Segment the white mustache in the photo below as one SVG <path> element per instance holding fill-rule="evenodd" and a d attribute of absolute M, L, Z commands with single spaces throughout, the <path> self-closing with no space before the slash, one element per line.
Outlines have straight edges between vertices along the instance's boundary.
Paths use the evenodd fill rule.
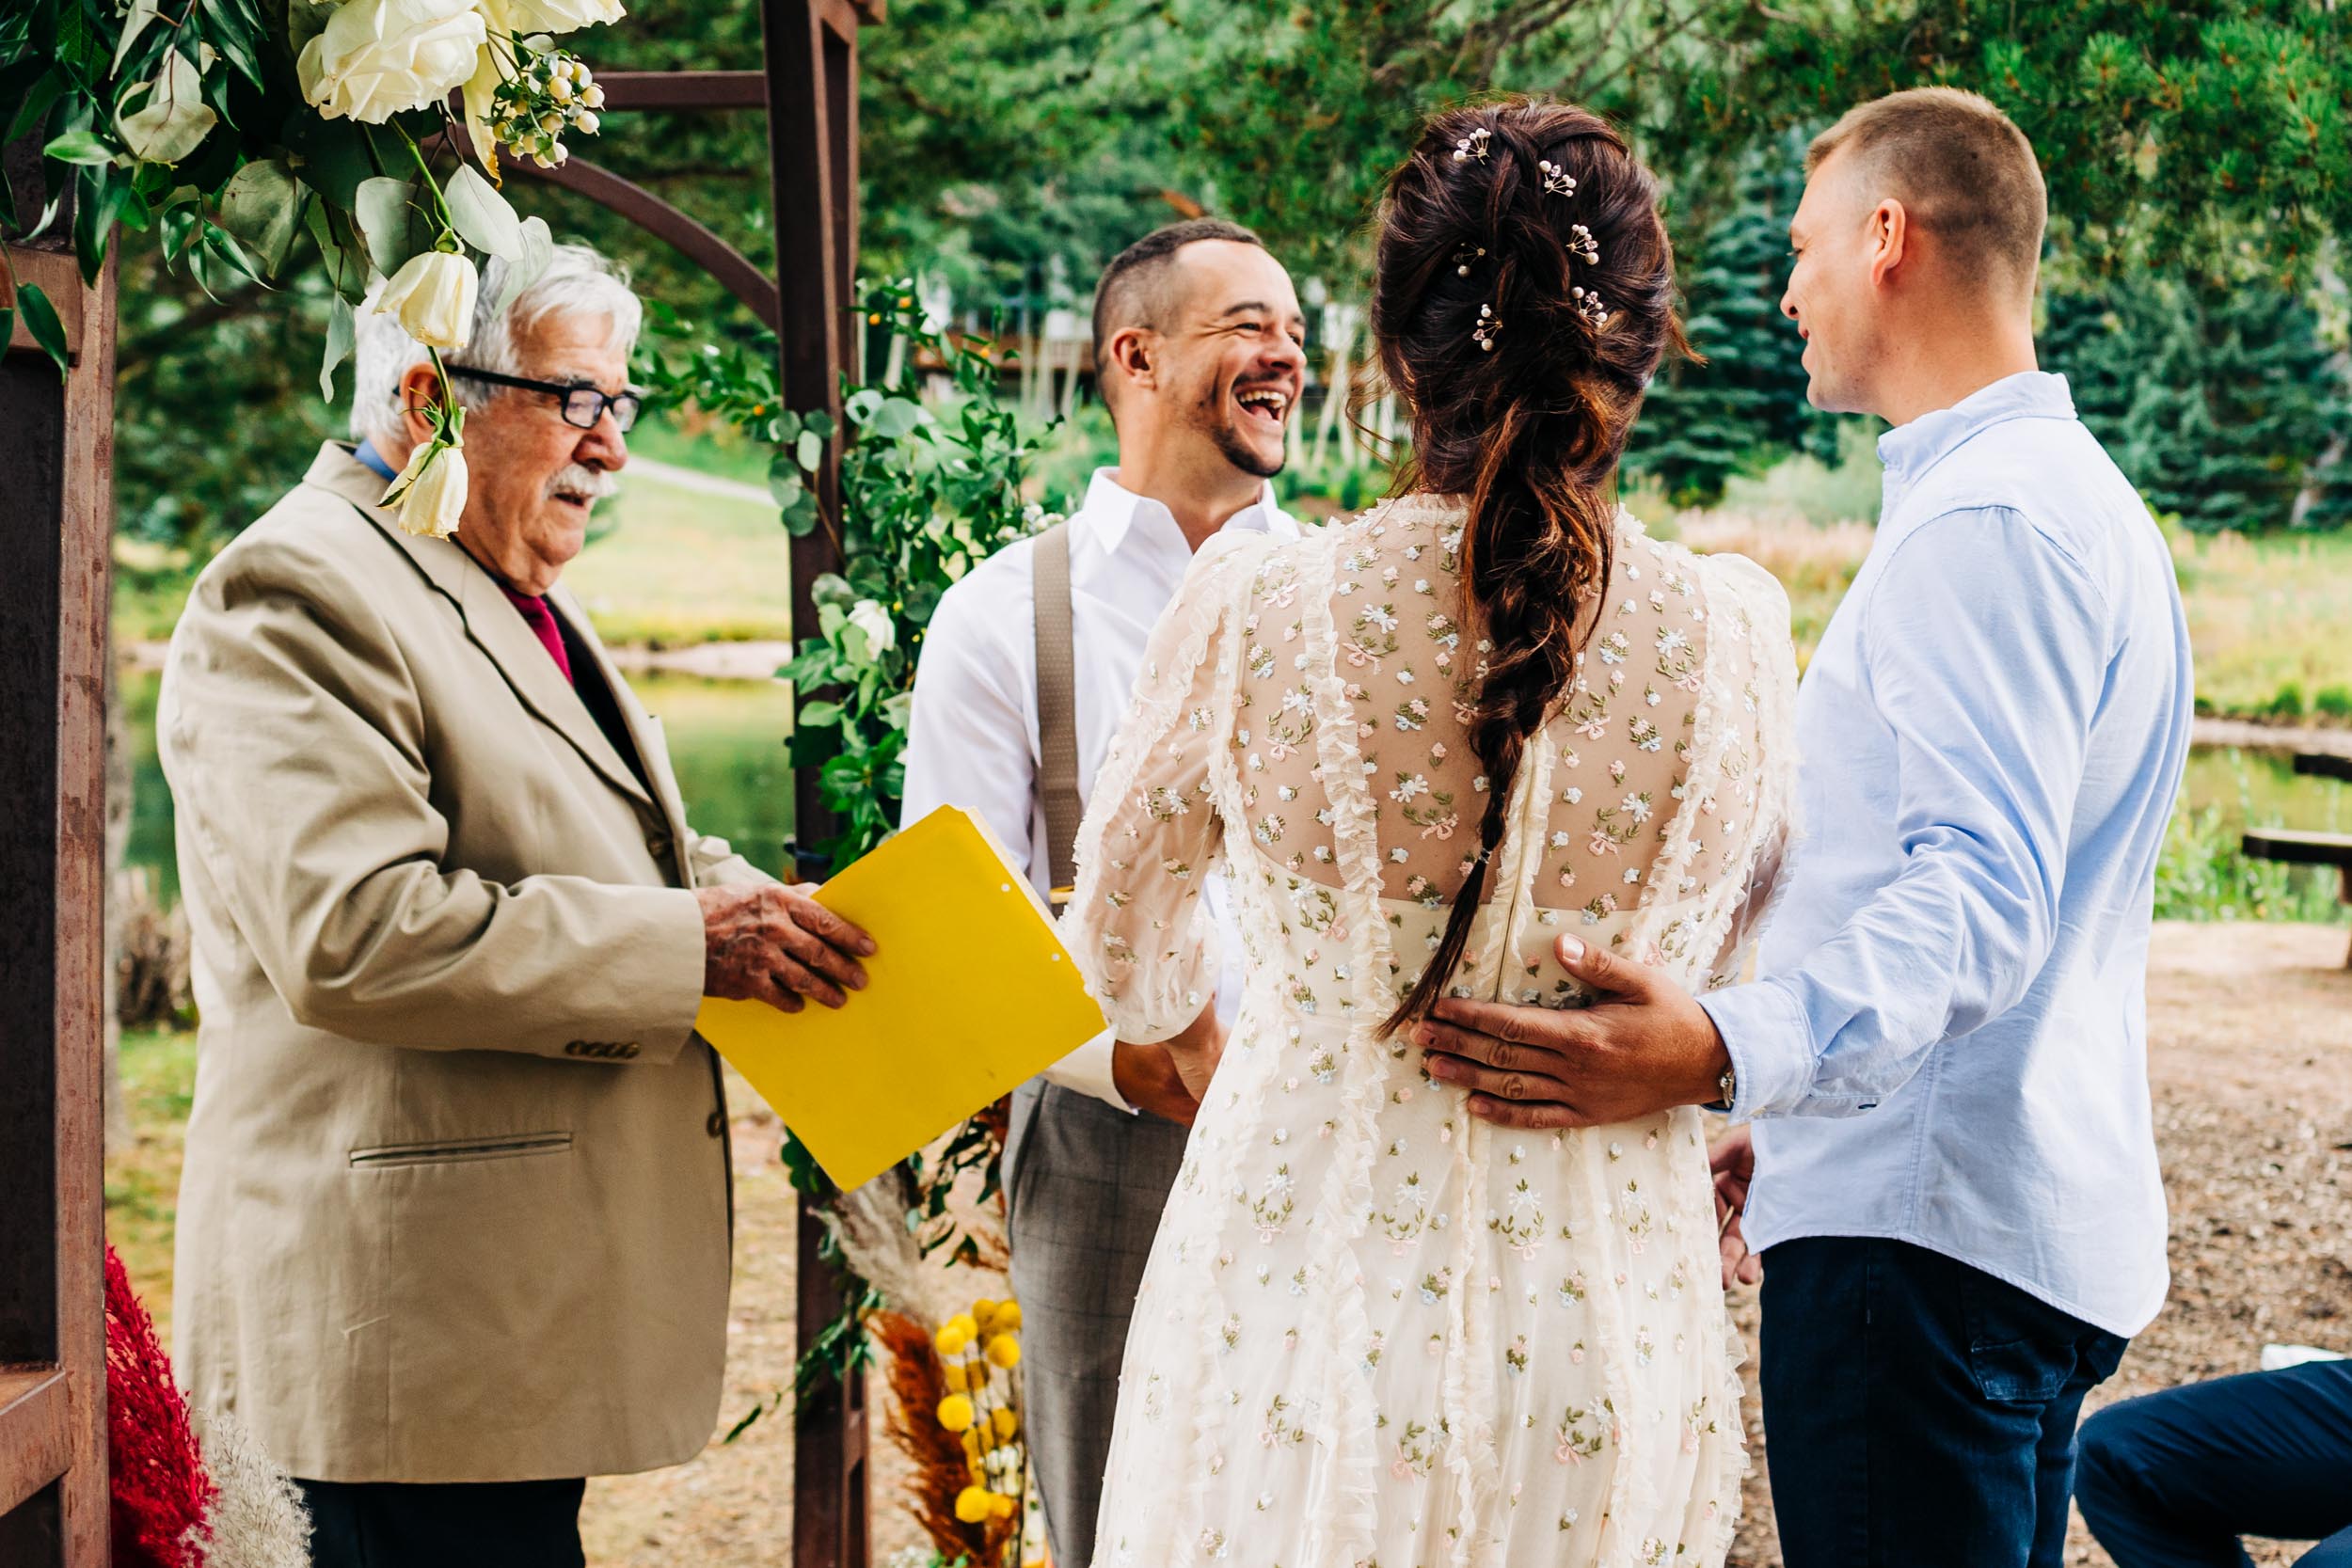
<path fill-rule="evenodd" d="M 567 495 L 594 501 L 609 498 L 617 492 L 619 483 L 610 471 L 594 468 L 575 462 L 559 470 L 548 483 L 542 495 L 548 499 Z"/>

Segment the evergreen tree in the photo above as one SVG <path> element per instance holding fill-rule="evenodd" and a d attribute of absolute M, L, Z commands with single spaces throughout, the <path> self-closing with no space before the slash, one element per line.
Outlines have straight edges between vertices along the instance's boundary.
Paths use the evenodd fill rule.
<path fill-rule="evenodd" d="M 2288 525 L 2307 486 L 2323 479 L 2320 470 L 2347 410 L 2344 390 L 2309 306 L 2285 290 L 2245 288 L 2213 295 L 2174 284 L 2154 292 L 2138 311 L 2139 389 L 2124 420 L 2127 469 L 2157 510 L 2179 515 L 2185 526 L 2200 531 L 2257 531 Z"/>
<path fill-rule="evenodd" d="M 1687 307 L 1686 334 L 1705 363 L 1678 361 L 1661 368 L 1629 446 L 1627 467 L 1659 477 L 1676 504 L 1703 505 L 1718 501 L 1730 476 L 1761 467 L 1793 451 L 1836 453 L 1835 421 L 1809 407 L 1800 337 L 1779 309 L 1789 266 L 1788 225 L 1802 189 L 1802 141 L 1785 143 L 1772 159 L 1753 160 L 1740 181 L 1736 203 L 1679 269 Z"/>

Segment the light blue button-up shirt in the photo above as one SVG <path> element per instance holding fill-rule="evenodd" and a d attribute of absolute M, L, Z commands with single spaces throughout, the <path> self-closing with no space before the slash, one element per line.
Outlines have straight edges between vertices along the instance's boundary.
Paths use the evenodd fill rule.
<path fill-rule="evenodd" d="M 1753 1248 L 1814 1236 L 1892 1238 L 1925 1246 L 2001 1278 L 2106 1331 L 2130 1336 L 2153 1318 L 2167 1291 L 2166 1224 L 2146 1073 L 2144 987 L 2155 865 L 2189 746 L 2191 657 L 2169 552 L 2135 490 L 2075 416 L 2063 377 L 2023 372 L 1883 436 L 1884 499 L 1876 542 L 1809 667 L 1797 702 L 1803 835 L 1761 950 L 1759 981 L 1706 998 L 1739 1075 L 1734 1117 L 1756 1119 L 1756 1171 L 1743 1228 Z"/>

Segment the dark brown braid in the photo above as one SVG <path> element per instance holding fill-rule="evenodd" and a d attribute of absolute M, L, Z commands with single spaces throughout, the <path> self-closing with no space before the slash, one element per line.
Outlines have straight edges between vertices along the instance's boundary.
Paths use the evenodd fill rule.
<path fill-rule="evenodd" d="M 1572 679 L 1583 605 L 1612 576 L 1615 469 L 1645 389 L 1668 350 L 1689 352 L 1674 309 L 1673 261 L 1654 179 L 1608 122 L 1578 107 L 1534 98 L 1442 111 L 1429 120 L 1415 150 L 1391 180 L 1379 220 L 1372 325 L 1386 381 L 1411 411 L 1412 449 L 1396 488 L 1468 498 L 1460 562 L 1468 629 L 1487 644 L 1474 667 L 1478 701 L 1469 737 L 1487 781 L 1477 857 L 1455 899 L 1439 946 L 1383 1030 L 1386 1035 L 1428 1014 L 1459 964 L 1504 830 L 1508 800 L 1525 749 Z M 1546 162 L 1576 184 L 1572 195 L 1546 189 Z M 1587 243 L 1598 248 L 1597 264 L 1570 252 Z"/>

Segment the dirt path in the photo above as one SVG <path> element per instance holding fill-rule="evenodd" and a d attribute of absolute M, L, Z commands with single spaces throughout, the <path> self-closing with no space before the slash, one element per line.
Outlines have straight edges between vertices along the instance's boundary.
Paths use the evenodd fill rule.
<path fill-rule="evenodd" d="M 2161 1318 L 2136 1341 L 2118 1376 L 2094 1395 L 2094 1403 L 2252 1368 L 2265 1340 L 2352 1349 L 2352 971 L 2344 971 L 2346 934 L 2340 927 L 2168 925 L 2157 928 L 2149 991 L 2156 1122 L 2172 1216 L 2173 1294 Z M 791 1465 L 789 1422 L 771 1418 L 677 1469 L 591 1482 L 584 1524 L 591 1563 L 636 1568 L 749 1568 L 788 1562 Z M 794 1205 L 775 1158 L 776 1122 L 738 1082 L 736 1133 L 739 1225 L 725 1425 L 791 1378 Z M 1731 1560 L 1741 1568 L 1777 1568 L 1754 1393 L 1748 1425 L 1759 1446 L 1739 1548 Z M 872 1497 L 877 1566 L 914 1539 L 892 1499 L 896 1470 L 882 1454 Z M 2077 1524 L 2071 1562 L 2108 1564 Z M 2292 1550 L 2260 1546 L 2254 1560 L 2267 1568 L 2292 1561 Z M 1734 1308 L 1752 1336 L 1755 1302 L 1745 1291 Z"/>

